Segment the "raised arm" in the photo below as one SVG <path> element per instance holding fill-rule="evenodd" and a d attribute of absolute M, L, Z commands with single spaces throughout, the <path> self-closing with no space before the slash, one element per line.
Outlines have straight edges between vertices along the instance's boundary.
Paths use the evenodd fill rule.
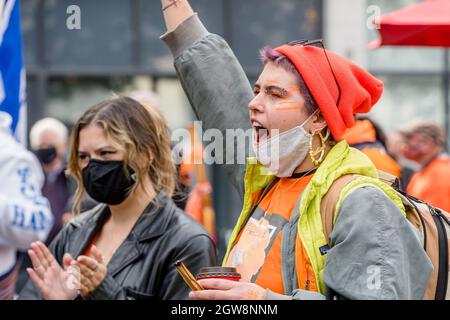
<path fill-rule="evenodd" d="M 243 193 L 243 180 L 245 169 L 244 159 L 249 152 L 244 143 L 249 136 L 250 123 L 248 114 L 247 105 L 253 97 L 252 89 L 242 68 L 226 41 L 218 35 L 210 34 L 203 25 L 191 8 L 187 0 L 181 0 L 174 2 L 170 0 L 161 0 L 164 11 L 164 17 L 168 31 L 161 39 L 169 46 L 174 58 L 174 64 L 179 78 L 186 94 L 197 116 L 203 123 L 203 129 L 219 129 L 225 139 L 227 135 L 226 129 L 242 129 L 234 132 L 228 131 L 228 137 L 233 136 L 233 140 L 225 144 L 223 157 L 224 161 L 223 168 L 242 197 Z"/>

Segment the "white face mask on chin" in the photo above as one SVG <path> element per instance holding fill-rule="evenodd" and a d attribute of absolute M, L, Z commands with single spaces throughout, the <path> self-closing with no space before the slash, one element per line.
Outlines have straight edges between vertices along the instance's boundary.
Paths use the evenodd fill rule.
<path fill-rule="evenodd" d="M 276 177 L 290 177 L 298 166 L 304 161 L 309 149 L 309 142 L 312 136 L 304 130 L 304 126 L 317 112 L 313 112 L 300 126 L 297 126 L 274 136 L 260 143 L 256 143 L 256 136 L 253 137 L 253 148 L 257 159 L 260 163 L 271 171 Z M 255 131 L 253 133 L 255 136 Z"/>

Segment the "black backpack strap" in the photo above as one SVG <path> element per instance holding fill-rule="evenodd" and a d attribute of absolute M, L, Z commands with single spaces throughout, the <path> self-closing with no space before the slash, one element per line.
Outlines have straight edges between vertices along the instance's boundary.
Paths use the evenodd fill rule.
<path fill-rule="evenodd" d="M 427 244 L 427 231 L 426 224 L 424 220 L 424 219 L 420 213 L 420 211 L 415 202 L 423 203 L 425 203 L 420 200 L 398 189 L 395 190 L 402 195 L 407 199 L 409 204 L 413 206 L 414 210 L 417 212 L 417 216 L 419 217 L 421 225 L 423 226 L 423 234 L 424 240 L 423 247 L 426 252 Z"/>
<path fill-rule="evenodd" d="M 433 219 L 436 225 L 438 233 L 439 253 L 439 265 L 435 300 L 445 300 L 447 289 L 448 274 L 449 272 L 448 242 L 447 233 L 442 219 L 445 219 L 448 224 L 448 221 L 441 214 L 440 210 L 436 208 L 430 206 L 430 210 L 433 214 Z"/>

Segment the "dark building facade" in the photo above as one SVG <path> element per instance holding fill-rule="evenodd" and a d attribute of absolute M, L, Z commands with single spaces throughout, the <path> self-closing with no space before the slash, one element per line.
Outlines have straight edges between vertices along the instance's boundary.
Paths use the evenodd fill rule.
<path fill-rule="evenodd" d="M 159 0 L 21 0 L 22 24 L 27 74 L 28 110 L 28 127 L 44 116 L 57 117 L 70 127 L 85 109 L 116 92 L 121 93 L 136 90 L 152 90 L 158 94 L 161 110 L 172 128 L 182 125 L 193 118 L 187 101 L 176 78 L 171 55 L 159 38 L 165 29 Z M 192 6 L 199 14 L 210 31 L 222 35 L 230 44 L 243 65 L 250 81 L 255 81 L 262 68 L 258 58 L 258 50 L 266 45 L 275 46 L 291 40 L 320 38 L 322 34 L 322 0 L 190 0 Z M 211 169 L 221 253 L 227 236 L 239 213 L 240 201 L 228 184 L 222 182 L 227 178 L 213 165 Z M 74 5 L 79 9 L 80 30 L 68 27 L 75 12 Z"/>

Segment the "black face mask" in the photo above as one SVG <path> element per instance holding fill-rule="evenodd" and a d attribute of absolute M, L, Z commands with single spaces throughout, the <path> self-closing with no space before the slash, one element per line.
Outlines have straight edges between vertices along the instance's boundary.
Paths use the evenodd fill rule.
<path fill-rule="evenodd" d="M 57 156 L 57 152 L 55 147 L 51 147 L 49 148 L 43 148 L 35 150 L 34 152 L 36 156 L 40 161 L 40 162 L 44 164 L 48 164 L 52 162 Z"/>
<path fill-rule="evenodd" d="M 91 159 L 86 167 L 82 171 L 83 181 L 83 185 L 90 197 L 99 202 L 114 205 L 120 204 L 122 202 L 127 198 L 129 189 L 134 185 L 134 181 L 130 176 L 135 172 L 129 167 L 127 168 L 129 175 L 128 177 L 123 169 L 124 161 L 104 161 L 93 159 Z"/>

